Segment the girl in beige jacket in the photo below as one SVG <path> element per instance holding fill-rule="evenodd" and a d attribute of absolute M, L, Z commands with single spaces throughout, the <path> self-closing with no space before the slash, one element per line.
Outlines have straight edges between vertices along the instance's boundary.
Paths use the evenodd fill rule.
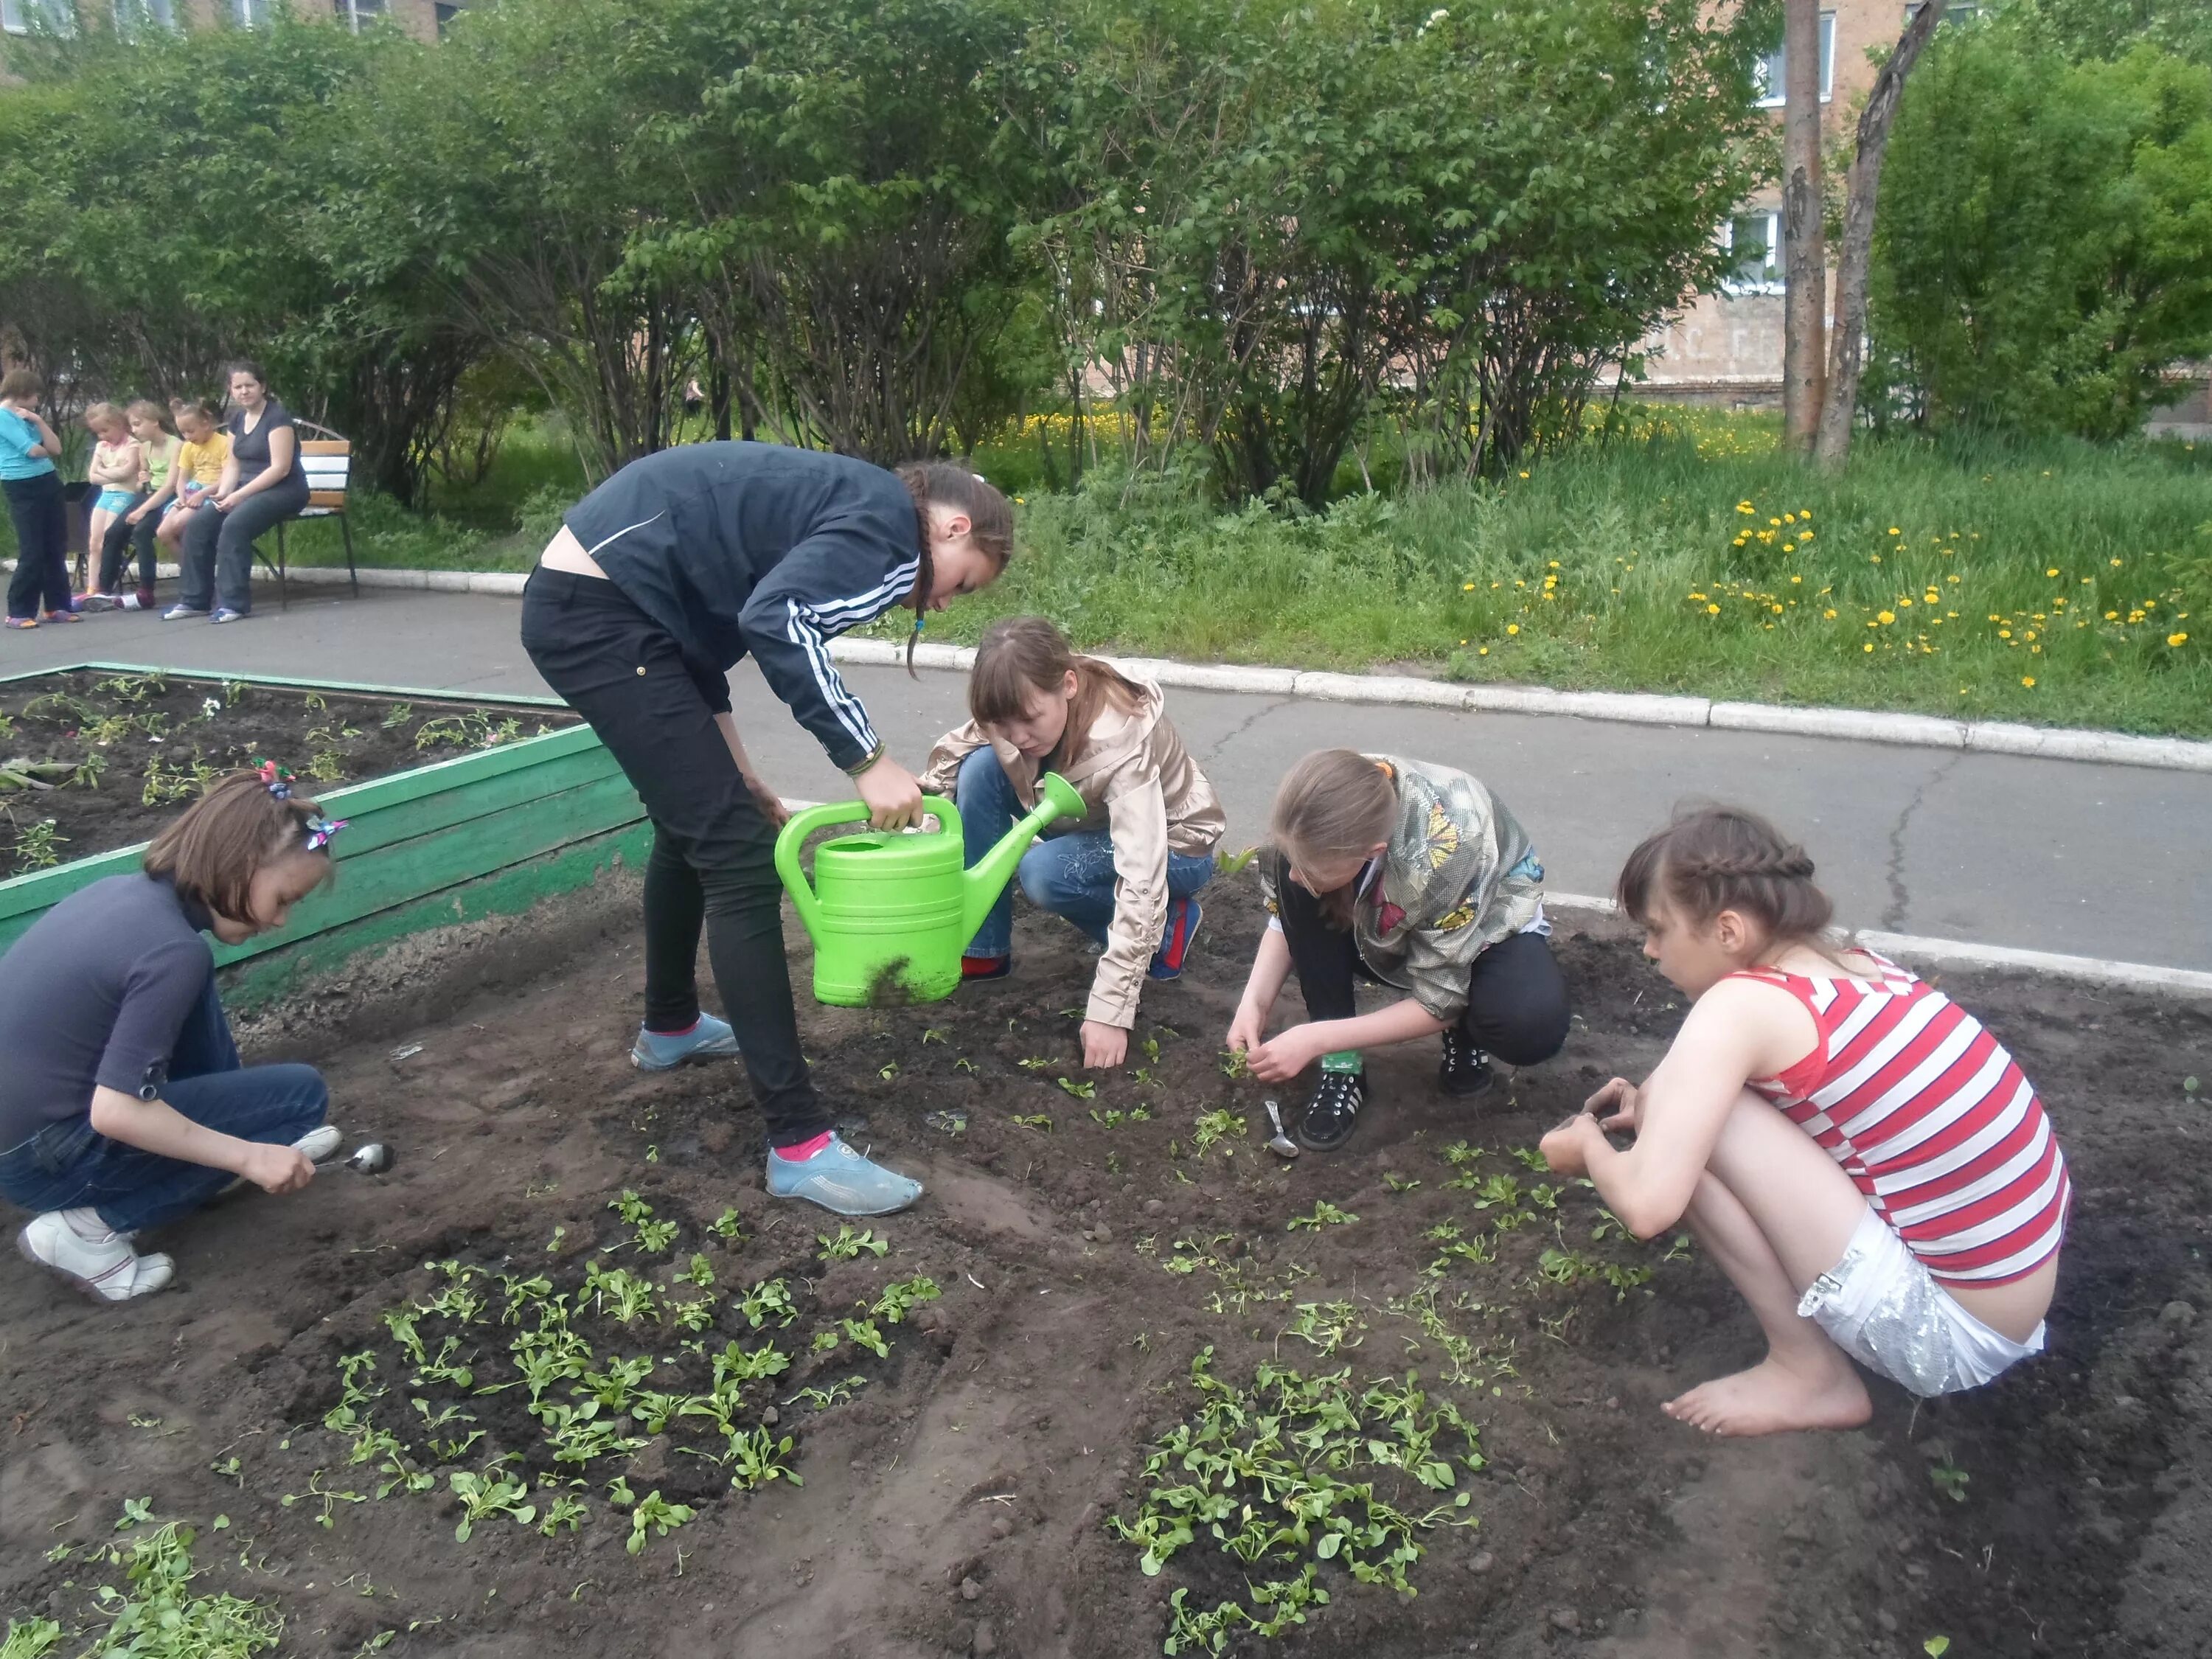
<path fill-rule="evenodd" d="M 1181 974 L 1202 916 L 1195 895 L 1213 874 L 1212 851 L 1225 825 L 1214 791 L 1166 718 L 1158 686 L 1125 676 L 1101 659 L 1076 654 L 1050 621 L 1033 617 L 1000 619 L 984 631 L 969 690 L 971 720 L 934 745 L 923 781 L 926 790 L 952 797 L 958 808 L 971 866 L 1035 805 L 1039 775 L 1057 771 L 1079 792 L 1088 810 L 1081 823 L 1039 842 L 1021 859 L 1018 879 L 1031 902 L 1067 918 L 1103 949 L 1081 1030 L 1085 1065 L 1102 1068 L 1122 1063 L 1145 978 L 1171 979 Z M 966 978 L 1000 977 L 1011 970 L 1011 886 L 975 933 L 963 962 Z"/>

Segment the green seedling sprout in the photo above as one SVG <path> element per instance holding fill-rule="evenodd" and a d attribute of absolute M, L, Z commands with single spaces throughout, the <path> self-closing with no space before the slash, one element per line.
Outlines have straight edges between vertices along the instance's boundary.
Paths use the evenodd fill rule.
<path fill-rule="evenodd" d="M 841 1225 L 836 1237 L 817 1234 L 817 1242 L 823 1248 L 818 1255 L 824 1263 L 854 1259 L 865 1251 L 881 1258 L 889 1253 L 890 1243 L 867 1230 L 855 1234 L 850 1225 Z"/>
<path fill-rule="evenodd" d="M 1342 1210 L 1326 1200 L 1317 1201 L 1313 1211 L 1307 1215 L 1291 1218 L 1286 1224 L 1286 1230 L 1294 1231 L 1303 1229 L 1318 1231 L 1326 1226 L 1336 1226 L 1354 1224 L 1359 1219 L 1357 1215 Z"/>
<path fill-rule="evenodd" d="M 1089 1080 L 1075 1081 L 1063 1076 L 1056 1079 L 1059 1087 L 1070 1096 L 1079 1100 L 1090 1100 L 1096 1096 L 1096 1083 Z"/>

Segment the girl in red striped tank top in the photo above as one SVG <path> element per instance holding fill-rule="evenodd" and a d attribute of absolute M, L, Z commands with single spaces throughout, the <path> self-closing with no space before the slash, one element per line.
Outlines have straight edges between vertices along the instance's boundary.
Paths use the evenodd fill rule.
<path fill-rule="evenodd" d="M 1606 1204 L 1642 1237 L 1685 1221 L 1751 1305 L 1769 1345 L 1762 1364 L 1692 1389 L 1667 1404 L 1669 1414 L 1718 1435 L 1858 1425 L 1871 1407 L 1852 1359 L 1924 1396 L 1977 1386 L 2041 1349 L 2071 1194 L 2065 1164 L 2041 1104 L 2011 1057 L 1970 1014 L 1891 962 L 1830 940 L 1831 904 L 1813 882 L 1812 860 L 1754 814 L 1718 806 L 1686 813 L 1634 850 L 1618 884 L 1621 909 L 1646 930 L 1645 953 L 1694 1001 L 1678 1037 L 1642 1087 L 1614 1078 L 1542 1144 L 1554 1170 L 1589 1176 Z M 1633 1132 L 1633 1145 L 1616 1150 L 1606 1132 Z"/>

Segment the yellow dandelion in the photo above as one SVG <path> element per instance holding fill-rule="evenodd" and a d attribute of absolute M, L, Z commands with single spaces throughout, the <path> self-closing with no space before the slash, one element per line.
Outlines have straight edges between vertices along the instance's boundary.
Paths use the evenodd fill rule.
<path fill-rule="evenodd" d="M 1872 642 L 1868 642 L 1863 645 L 1863 653 L 1870 653 L 1875 649 Z"/>
<path fill-rule="evenodd" d="M 1834 620 L 1838 614 L 1834 609 L 1829 608 L 1823 611 L 1824 619 Z"/>
<path fill-rule="evenodd" d="M 2037 683 L 2034 676 L 2023 676 L 2021 683 L 2024 687 L 2033 689 Z"/>
<path fill-rule="evenodd" d="M 1717 615 L 1720 613 L 1720 607 L 1717 604 L 1709 603 L 1706 606 L 1707 615 Z"/>
<path fill-rule="evenodd" d="M 1882 557 L 1880 554 L 1870 555 L 1870 562 L 1879 564 L 1882 562 Z"/>
<path fill-rule="evenodd" d="M 1509 635 L 1517 635 L 1521 630 L 1518 623 L 1513 623 L 1507 626 L 1506 631 Z"/>
<path fill-rule="evenodd" d="M 1488 656 L 1490 648 L 1486 646 L 1480 648 L 1478 653 L 1480 656 Z"/>
<path fill-rule="evenodd" d="M 1528 479 L 1530 476 L 1529 472 L 1526 471 L 1522 471 L 1518 472 L 1518 477 L 1522 479 Z"/>
<path fill-rule="evenodd" d="M 1472 582 L 1463 584 L 1462 592 L 1471 592 L 1474 591 L 1475 584 Z"/>
<path fill-rule="evenodd" d="M 2045 572 L 2046 577 L 2057 577 L 2060 573 L 2057 568 L 2048 568 Z"/>
<path fill-rule="evenodd" d="M 1790 582 L 1794 584 L 1802 584 L 1803 579 L 1802 574 L 1792 574 L 1790 579 Z"/>
<path fill-rule="evenodd" d="M 1887 530 L 1887 534 L 1892 537 L 1899 537 L 1902 533 L 1901 530 L 1893 526 Z"/>
<path fill-rule="evenodd" d="M 1885 609 L 1877 613 L 1877 621 L 1885 626 L 1893 623 L 1896 621 L 1895 614 L 1891 611 Z"/>
<path fill-rule="evenodd" d="M 2166 636 L 2166 643 L 2169 647 L 2177 648 L 2186 643 L 2189 636 L 2185 632 L 2176 632 Z"/>
<path fill-rule="evenodd" d="M 2112 557 L 2109 562 L 2111 566 L 2115 568 L 2121 568 L 2124 561 L 2118 557 Z"/>

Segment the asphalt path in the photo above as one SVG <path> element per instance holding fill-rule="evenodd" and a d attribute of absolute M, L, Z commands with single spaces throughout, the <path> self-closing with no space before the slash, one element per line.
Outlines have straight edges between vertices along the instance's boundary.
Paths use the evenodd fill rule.
<path fill-rule="evenodd" d="M 1482 776 L 1530 830 L 1556 891 L 1605 894 L 1627 849 L 1681 801 L 1724 799 L 1762 810 L 1807 844 L 1845 923 L 1908 933 L 2175 967 L 2212 970 L 2212 775 L 1710 729 L 1642 726 L 1578 719 L 1339 704 L 1306 699 L 1170 689 L 1170 714 L 1224 799 L 1232 846 L 1259 840 L 1274 784 L 1299 754 L 1335 744 L 1446 761 Z M 518 642 L 519 599 L 383 590 L 341 598 L 328 588 L 304 589 L 281 611 L 264 582 L 254 617 L 230 626 L 122 612 L 4 636 L 0 672 L 99 660 L 193 670 L 293 675 L 462 694 L 547 694 Z M 964 676 L 852 665 L 844 673 L 897 758 L 918 769 L 933 738 L 964 717 Z M 732 674 L 735 707 L 750 751 L 786 796 L 836 799 L 851 791 L 747 664 Z"/>

